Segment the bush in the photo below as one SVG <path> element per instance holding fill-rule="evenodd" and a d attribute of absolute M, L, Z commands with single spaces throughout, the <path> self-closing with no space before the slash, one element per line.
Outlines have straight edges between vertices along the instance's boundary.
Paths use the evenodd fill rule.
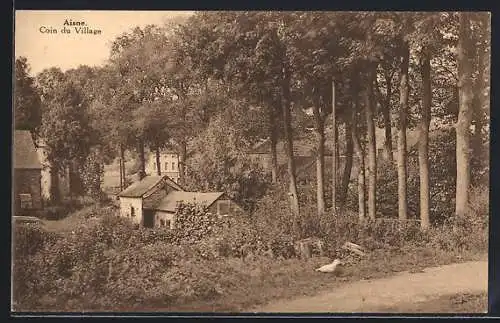
<path fill-rule="evenodd" d="M 256 209 L 251 216 L 259 232 L 264 232 L 270 236 L 286 235 L 296 237 L 300 236 L 300 232 L 294 232 L 293 225 L 293 219 L 288 200 L 287 190 L 283 187 L 275 186 L 269 190 L 267 194 L 258 202 Z"/>
<path fill-rule="evenodd" d="M 40 251 L 44 249 L 46 245 L 52 244 L 58 237 L 56 234 L 46 232 L 36 225 L 28 224 L 16 224 L 14 228 L 13 237 L 13 289 L 13 300 L 17 303 L 30 303 L 37 297 L 37 293 L 33 293 L 37 283 L 37 275 L 38 265 L 32 261 Z"/>
<path fill-rule="evenodd" d="M 489 234 L 488 230 L 489 212 L 489 189 L 483 186 L 471 189 L 469 207 L 467 213 L 462 216 L 454 216 L 447 219 L 441 224 L 432 229 L 434 232 L 431 244 L 435 247 L 448 251 L 476 250 L 480 252 L 485 252 L 488 248 L 488 238 Z"/>
<path fill-rule="evenodd" d="M 176 233 L 180 239 L 188 243 L 196 243 L 212 233 L 215 227 L 217 220 L 217 216 L 209 213 L 202 207 L 194 204 L 186 203 L 182 203 L 177 206 L 175 218 Z"/>

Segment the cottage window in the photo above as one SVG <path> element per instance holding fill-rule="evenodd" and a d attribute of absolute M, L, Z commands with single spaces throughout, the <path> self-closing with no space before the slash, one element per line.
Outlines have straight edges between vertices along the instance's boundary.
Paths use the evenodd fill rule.
<path fill-rule="evenodd" d="M 167 228 L 171 229 L 171 221 L 169 220 L 164 219 L 160 219 L 160 227 Z"/>
<path fill-rule="evenodd" d="M 23 209 L 30 209 L 33 207 L 32 198 L 31 194 L 19 194 L 20 202 L 20 207 Z"/>
<path fill-rule="evenodd" d="M 218 215 L 228 215 L 229 213 L 229 201 L 227 200 L 220 200 L 222 201 L 218 201 L 217 206 L 217 211 Z"/>
<path fill-rule="evenodd" d="M 164 169 L 166 172 L 168 169 L 168 162 L 165 162 Z"/>
<path fill-rule="evenodd" d="M 135 209 L 132 205 L 130 208 L 130 214 L 133 218 L 135 215 Z"/>
<path fill-rule="evenodd" d="M 172 166 L 171 164 L 172 167 L 172 170 L 175 170 L 175 162 L 172 162 Z"/>

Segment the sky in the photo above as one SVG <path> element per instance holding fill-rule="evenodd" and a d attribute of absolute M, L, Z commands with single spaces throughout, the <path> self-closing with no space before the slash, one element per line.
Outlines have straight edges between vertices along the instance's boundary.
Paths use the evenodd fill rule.
<path fill-rule="evenodd" d="M 22 56 L 26 57 L 31 68 L 30 74 L 35 75 L 46 68 L 60 67 L 63 71 L 83 65 L 95 66 L 103 64 L 109 56 L 111 43 L 117 36 L 132 29 L 137 26 L 143 27 L 149 24 L 161 25 L 169 19 L 192 14 L 192 11 L 74 11 L 60 10 L 56 11 L 34 10 L 18 10 L 15 14 L 14 45 L 16 58 Z M 94 30 L 101 30 L 99 34 L 77 34 L 74 26 L 65 26 L 65 20 L 76 22 L 85 22 L 85 27 Z M 60 32 L 64 26 L 72 32 L 68 33 Z M 58 33 L 50 33 L 49 30 L 56 30 Z"/>

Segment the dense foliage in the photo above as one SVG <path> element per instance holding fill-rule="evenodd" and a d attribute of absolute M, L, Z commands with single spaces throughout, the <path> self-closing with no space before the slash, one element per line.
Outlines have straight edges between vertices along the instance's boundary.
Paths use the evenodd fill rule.
<path fill-rule="evenodd" d="M 292 226 L 286 220 L 286 212 L 276 207 L 267 206 L 267 212 L 253 218 L 244 217 L 214 218 L 192 205 L 179 205 L 177 213 L 180 219 L 177 223 L 183 230 L 155 230 L 140 228 L 125 218 L 115 217 L 113 208 L 89 209 L 88 214 L 78 213 L 89 224 L 65 233 L 52 233 L 31 225 L 16 226 L 14 234 L 14 300 L 16 309 L 44 309 L 57 308 L 71 311 L 90 310 L 128 309 L 171 308 L 187 302 L 214 299 L 235 291 L 241 283 L 249 278 L 252 272 L 249 268 L 265 264 L 270 260 L 274 262 L 296 257 L 293 241 L 285 228 Z M 417 225 L 409 223 L 405 225 L 379 220 L 373 223 L 353 221 L 356 215 L 346 215 L 331 221 L 324 221 L 316 234 L 326 242 L 327 254 L 333 257 L 345 241 L 355 241 L 373 252 L 380 250 L 391 251 L 395 255 L 403 250 L 429 249 L 433 251 L 460 252 L 471 250 L 475 252 L 487 250 L 487 191 L 474 191 L 475 204 L 466 218 L 457 219 L 439 226 L 430 231 L 422 232 Z M 262 271 L 262 280 L 266 274 Z"/>

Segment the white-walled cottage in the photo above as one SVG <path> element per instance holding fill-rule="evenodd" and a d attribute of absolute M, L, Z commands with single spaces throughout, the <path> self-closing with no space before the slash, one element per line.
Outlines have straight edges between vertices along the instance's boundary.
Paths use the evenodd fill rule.
<path fill-rule="evenodd" d="M 243 213 L 243 209 L 233 201 L 230 200 L 224 192 L 212 192 L 208 193 L 194 192 L 187 192 L 166 175 L 162 176 L 146 176 L 140 181 L 134 183 L 117 195 L 120 200 L 120 216 L 129 218 L 134 222 L 145 227 L 162 227 L 171 229 L 175 228 L 175 215 L 177 204 L 181 202 L 187 203 L 191 203 L 203 206 L 209 212 L 221 216 L 225 216 Z"/>
<path fill-rule="evenodd" d="M 154 220 L 153 215 L 149 212 L 144 212 L 143 206 L 149 202 L 149 200 L 156 200 L 166 196 L 169 192 L 183 190 L 182 188 L 166 175 L 162 176 L 146 176 L 143 179 L 132 184 L 123 191 L 118 194 L 120 202 L 120 216 L 127 217 L 136 223 L 146 227 L 154 227 Z"/>

